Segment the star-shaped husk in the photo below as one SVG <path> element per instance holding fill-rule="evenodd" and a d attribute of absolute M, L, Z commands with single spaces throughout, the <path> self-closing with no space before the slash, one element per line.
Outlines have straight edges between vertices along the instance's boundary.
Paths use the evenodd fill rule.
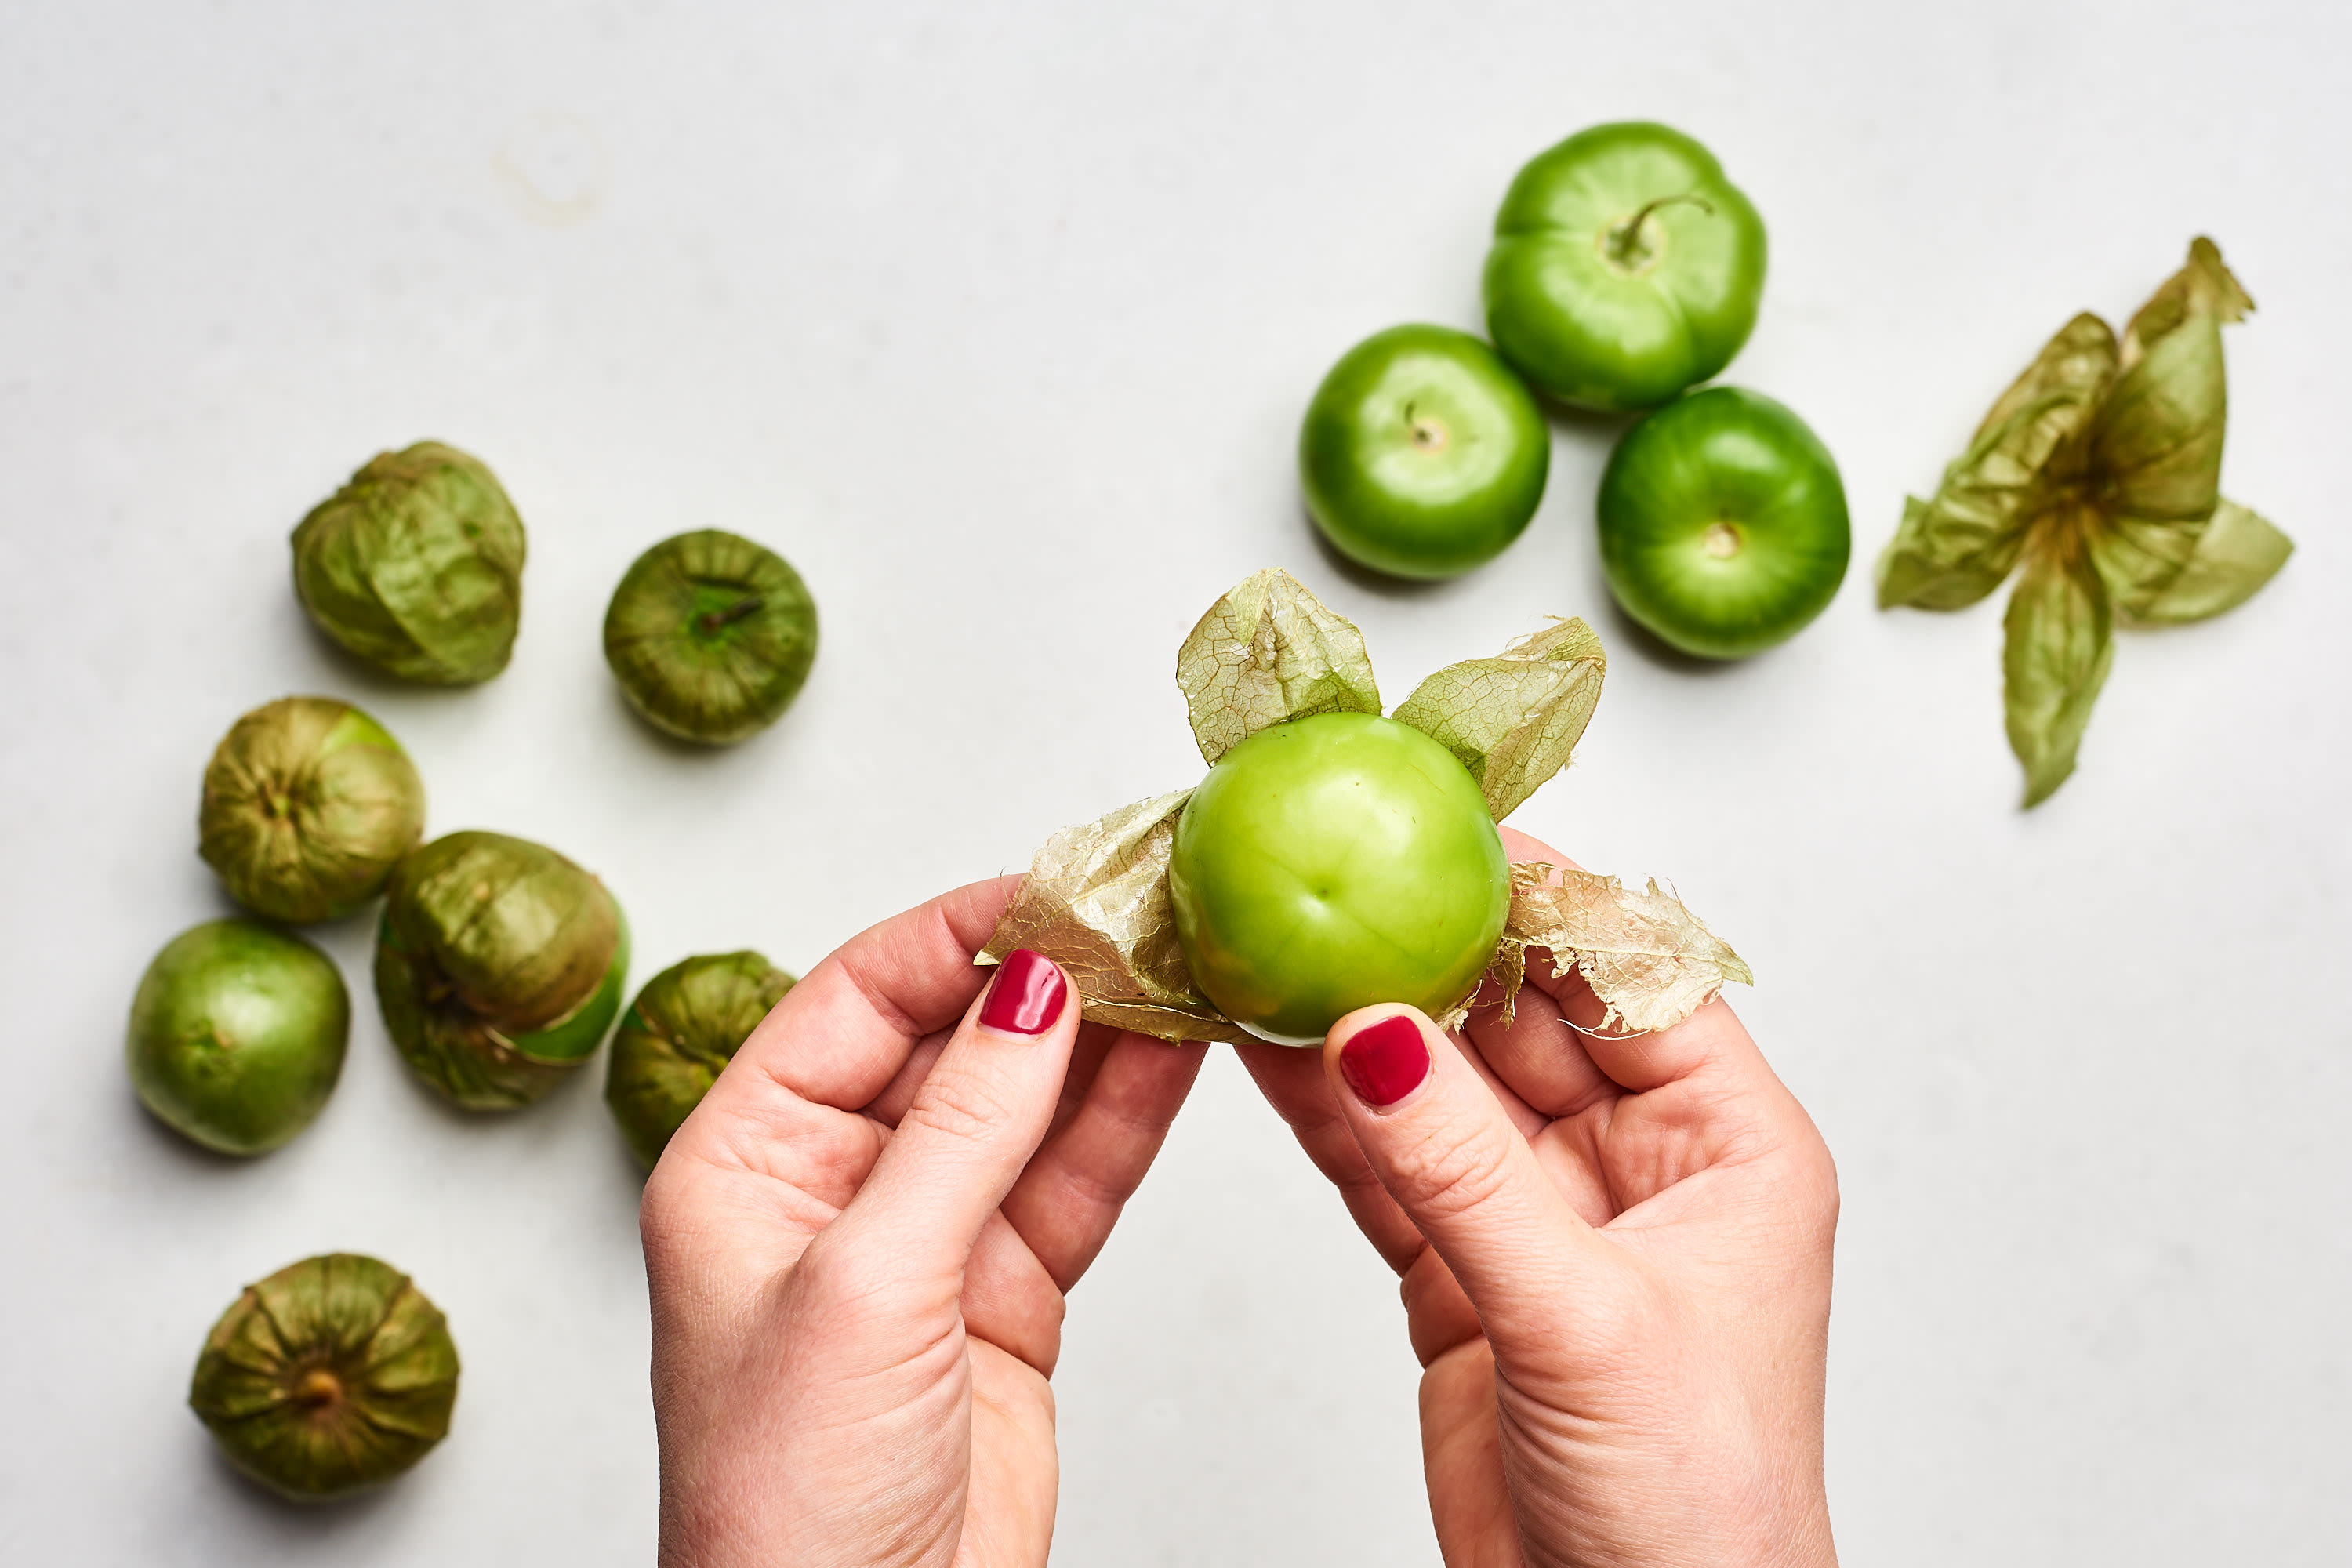
<path fill-rule="evenodd" d="M 2242 320 L 2253 305 L 2209 238 L 2193 240 L 2187 262 L 2133 317 L 2120 341 L 2100 317 L 2084 312 L 2066 324 L 1995 405 L 1931 500 L 1906 500 L 1905 518 L 1877 566 L 1880 607 L 1959 608 L 1983 599 L 2023 563 L 2005 616 L 2004 675 L 2008 736 L 2026 774 L 2025 806 L 2045 800 L 2073 773 L 2082 736 L 2112 661 L 2114 626 L 2178 626 L 2215 616 L 2246 600 L 2277 572 L 2294 548 L 2283 532 L 2217 490 L 2228 407 L 2221 327 Z"/>
<path fill-rule="evenodd" d="M 1175 829 L 1191 790 L 1155 796 L 1053 835 L 1042 847 L 980 959 L 992 963 L 1017 947 L 1038 952 L 1062 964 L 1077 982 L 1087 1019 L 1164 1039 L 1249 1042 L 1255 1037 L 1217 1010 L 1194 985 L 1177 937 L 1167 875 Z M 1511 910 L 1486 978 L 1497 983 L 1507 1016 L 1532 948 L 1549 952 L 1559 974 L 1577 968 L 1609 1011 L 1602 1026 L 1655 1030 L 1679 1022 L 1731 980 L 1750 981 L 1746 964 L 1678 901 L 1652 884 L 1647 893 L 1628 893 L 1614 878 L 1538 864 L 1514 865 Z M 1177 678 L 1203 760 L 1212 764 L 1252 732 L 1327 711 L 1382 711 L 1361 633 L 1280 569 L 1267 569 L 1237 584 L 1204 615 L 1179 650 Z M 1568 763 L 1599 699 L 1606 660 L 1598 639 L 1582 620 L 1568 618 L 1511 644 L 1496 656 L 1457 663 L 1433 673 L 1390 716 L 1432 736 L 1469 769 L 1497 823 Z M 1474 986 L 1440 1022 L 1456 1027 L 1465 1018 Z"/>

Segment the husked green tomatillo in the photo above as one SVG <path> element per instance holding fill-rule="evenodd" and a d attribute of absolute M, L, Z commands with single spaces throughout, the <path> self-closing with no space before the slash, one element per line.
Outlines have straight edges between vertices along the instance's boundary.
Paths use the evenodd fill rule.
<path fill-rule="evenodd" d="M 526 541 L 522 522 L 493 473 L 475 457 L 430 440 L 373 458 L 338 492 L 308 513 L 292 536 L 296 591 L 319 628 L 356 657 L 396 678 L 428 684 L 472 684 L 488 679 L 506 668 L 518 630 Z"/>
<path fill-rule="evenodd" d="M 200 811 L 200 853 L 239 904 L 268 918 L 298 924 L 349 914 L 382 891 L 394 864 L 422 837 L 425 795 L 417 771 L 398 742 L 367 714 L 341 700 L 288 696 L 245 714 L 220 742 L 205 773 Z"/>
<path fill-rule="evenodd" d="M 375 1258 L 350 1253 L 305 1258 L 249 1287 L 214 1325 L 195 1367 L 188 1402 L 236 1468 L 283 1496 L 299 1501 L 326 1500 L 380 1484 L 413 1467 L 447 1432 L 461 1367 L 443 1314 L 405 1276 Z"/>
<path fill-rule="evenodd" d="M 806 679 L 818 646 L 816 608 L 801 577 L 783 558 L 754 542 L 718 530 L 678 534 L 649 549 L 633 563 L 610 601 L 604 629 L 604 656 L 632 708 L 656 728 L 683 740 L 717 745 L 740 741 L 773 722 L 788 709 Z"/>
<path fill-rule="evenodd" d="M 645 985 L 623 1018 L 610 1051 L 605 1095 L 612 1111 L 634 1152 L 648 1170 L 751 1033 L 796 982 L 755 951 L 691 957 L 660 973 Z"/>
<path fill-rule="evenodd" d="M 194 926 L 167 943 L 147 968 L 134 996 L 126 1039 L 126 1061 L 133 1087 L 146 1108 L 167 1125 L 203 1146 L 223 1153 L 255 1156 L 283 1145 L 313 1121 L 336 1086 L 347 1047 L 351 1006 L 343 982 L 331 959 L 299 937 L 249 920 L 221 920 Z"/>
<path fill-rule="evenodd" d="M 628 934 L 620 908 L 598 879 L 551 848 L 508 836 L 469 830 L 446 836 L 413 851 L 394 871 L 379 931 L 374 969 L 378 1000 L 393 1040 L 417 1076 L 466 1110 L 509 1110 L 536 1100 L 598 1047 L 619 1009 L 628 961 Z"/>

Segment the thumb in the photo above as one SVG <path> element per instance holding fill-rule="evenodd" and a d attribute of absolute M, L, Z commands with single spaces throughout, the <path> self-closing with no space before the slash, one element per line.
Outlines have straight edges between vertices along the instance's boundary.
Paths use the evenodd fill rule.
<path fill-rule="evenodd" d="M 1081 1019 L 1075 989 L 1060 968 L 1041 955 L 1023 948 L 1008 953 L 931 1067 L 858 1193 L 826 1233 L 834 1248 L 872 1260 L 887 1257 L 888 1275 L 899 1284 L 957 1295 L 967 1259 L 985 1222 L 994 1214 L 1050 1127 Z"/>
<path fill-rule="evenodd" d="M 1619 1302 L 1628 1259 L 1577 1215 L 1478 1072 L 1423 1014 L 1408 1006 L 1382 1005 L 1351 1014 L 1333 1027 L 1325 1042 L 1324 1063 L 1341 1110 L 1374 1175 L 1446 1265 L 1478 1313 L 1490 1345 L 1504 1362 L 1548 1363 Z"/>

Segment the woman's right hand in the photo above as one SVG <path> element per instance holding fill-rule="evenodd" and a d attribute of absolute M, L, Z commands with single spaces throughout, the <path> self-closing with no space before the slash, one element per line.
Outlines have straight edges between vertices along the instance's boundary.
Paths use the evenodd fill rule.
<path fill-rule="evenodd" d="M 1274 1045 L 1241 1048 L 1251 1072 L 1402 1280 L 1412 1345 L 1424 1367 L 1420 1406 L 1426 1479 L 1444 1561 L 1450 1565 L 1578 1564 L 1580 1568 L 1833 1564 L 1822 1470 L 1824 1365 L 1838 1187 L 1823 1140 L 1719 997 L 1677 1027 L 1639 1037 L 1595 1033 L 1604 1011 L 1574 972 L 1555 981 L 1548 954 L 1532 952 L 1512 1026 L 1485 1006 L 1457 1039 L 1403 1005 L 1366 1007 L 1334 1026 L 1320 1056 Z M 1569 864 L 1553 850 L 1506 829 L 1512 859 Z"/>

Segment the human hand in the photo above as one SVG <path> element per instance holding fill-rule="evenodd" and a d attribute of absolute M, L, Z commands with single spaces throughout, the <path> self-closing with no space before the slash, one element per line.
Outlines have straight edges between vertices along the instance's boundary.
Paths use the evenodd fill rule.
<path fill-rule="evenodd" d="M 647 1184 L 640 1216 L 654 1310 L 654 1396 L 662 1450 L 661 1562 L 671 1568 L 791 1563 L 797 1568 L 927 1564 L 1025 1568 L 1046 1561 L 1058 1483 L 1051 1388 L 1066 1291 L 1091 1262 L 1155 1154 L 1198 1069 L 1203 1050 L 1081 1024 L 1074 988 L 1050 962 L 1017 952 L 993 972 L 972 964 L 1019 879 L 965 887 L 861 934 L 809 973 L 762 1022 L 669 1144 Z"/>
<path fill-rule="evenodd" d="M 1554 981 L 1548 954 L 1531 953 L 1514 1023 L 1506 1029 L 1489 996 L 1456 1038 L 1407 1006 L 1369 1006 L 1339 1021 L 1318 1055 L 1273 1045 L 1241 1048 L 1246 1066 L 1402 1281 L 1410 1340 L 1424 1368 L 1420 1401 L 1425 1477 L 1445 1563 L 1612 1568 L 1834 1563 L 1822 1473 L 1824 1368 L 1837 1186 L 1823 1141 L 1719 997 L 1675 1028 L 1643 1036 L 1594 1035 L 1604 1011 L 1575 973 Z M 1511 860 L 1570 864 L 1540 843 L 1505 828 Z"/>

